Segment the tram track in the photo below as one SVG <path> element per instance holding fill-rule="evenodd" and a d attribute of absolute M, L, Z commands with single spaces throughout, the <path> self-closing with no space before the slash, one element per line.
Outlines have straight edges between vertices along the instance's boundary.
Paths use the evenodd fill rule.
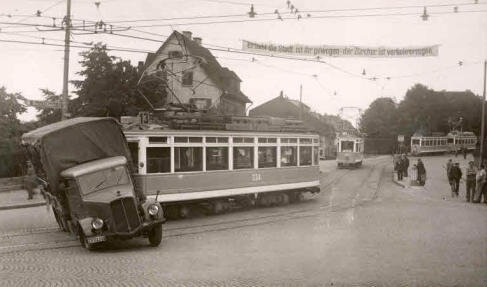
<path fill-rule="evenodd" d="M 262 225 L 316 216 L 328 212 L 336 212 L 360 206 L 372 200 L 376 199 L 380 191 L 384 177 L 385 165 L 380 171 L 375 187 L 374 182 L 370 182 L 370 177 L 376 170 L 377 166 L 383 163 L 379 161 L 369 166 L 370 168 L 358 184 L 358 186 L 363 186 L 373 191 L 371 198 L 365 199 L 361 199 L 358 203 L 348 198 L 342 200 L 334 203 L 328 202 L 324 204 L 312 204 L 316 202 L 304 202 L 293 205 L 283 206 L 286 210 L 280 211 L 270 214 L 221 221 L 212 223 L 198 224 L 165 228 L 163 238 L 170 238 L 214 232 Z M 76 247 L 80 245 L 76 238 L 70 237 L 65 239 L 51 241 L 21 244 L 6 246 L 0 246 L 0 254 L 28 251 Z M 0 245 L 2 239 L 18 238 L 24 236 L 33 236 L 45 233 L 51 233 L 54 231 L 62 232 L 57 228 L 46 227 L 5 234 L 0 234 Z M 322 192 L 329 192 L 331 188 L 346 176 L 353 172 L 352 170 L 347 170 L 322 185 Z M 295 206 L 296 208 L 289 209 Z"/>

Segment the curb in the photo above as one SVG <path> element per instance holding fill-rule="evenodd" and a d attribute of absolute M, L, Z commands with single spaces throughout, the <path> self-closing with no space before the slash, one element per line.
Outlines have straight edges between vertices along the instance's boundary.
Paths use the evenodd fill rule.
<path fill-rule="evenodd" d="M 46 202 L 35 202 L 37 203 L 32 203 L 20 204 L 10 205 L 0 206 L 0 210 L 4 210 L 17 209 L 25 208 L 36 207 L 46 205 Z"/>

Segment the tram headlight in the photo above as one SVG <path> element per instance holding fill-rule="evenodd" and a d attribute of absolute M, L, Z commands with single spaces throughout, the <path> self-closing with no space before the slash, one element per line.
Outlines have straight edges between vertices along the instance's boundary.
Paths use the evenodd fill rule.
<path fill-rule="evenodd" d="M 98 230 L 99 230 L 103 227 L 104 223 L 104 221 L 103 220 L 99 218 L 95 218 L 94 220 L 93 218 L 92 224 L 91 224 L 93 228 L 93 229 Z"/>
<path fill-rule="evenodd" d="M 156 216 L 158 213 L 160 208 L 159 207 L 157 204 L 152 204 L 148 207 L 148 211 L 149 215 L 154 216 Z"/>

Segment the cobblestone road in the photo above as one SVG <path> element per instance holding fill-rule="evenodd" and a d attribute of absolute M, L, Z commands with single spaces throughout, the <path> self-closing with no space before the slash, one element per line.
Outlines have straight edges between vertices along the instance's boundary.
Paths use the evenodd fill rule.
<path fill-rule="evenodd" d="M 468 205 L 459 201 L 447 201 L 434 194 L 434 186 L 428 185 L 427 190 L 403 189 L 391 183 L 391 157 L 380 157 L 367 160 L 363 168 L 355 170 L 337 170 L 332 162 L 322 163 L 322 193 L 299 204 L 270 208 L 258 208 L 221 215 L 170 222 L 166 224 L 163 245 L 152 249 L 144 239 L 115 243 L 105 250 L 90 252 L 81 248 L 75 239 L 57 230 L 51 214 L 43 207 L 0 211 L 0 285 L 5 286 L 273 286 L 439 286 L 487 286 L 487 209 L 485 205 Z M 433 169 L 434 163 L 424 159 Z"/>

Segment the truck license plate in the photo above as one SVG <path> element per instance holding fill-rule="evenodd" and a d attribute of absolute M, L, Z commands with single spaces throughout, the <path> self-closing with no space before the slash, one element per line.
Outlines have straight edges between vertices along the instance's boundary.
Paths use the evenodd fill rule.
<path fill-rule="evenodd" d="M 106 241 L 106 237 L 103 235 L 99 236 L 98 236 L 87 238 L 87 242 L 91 244 L 96 243 L 102 242 Z"/>

